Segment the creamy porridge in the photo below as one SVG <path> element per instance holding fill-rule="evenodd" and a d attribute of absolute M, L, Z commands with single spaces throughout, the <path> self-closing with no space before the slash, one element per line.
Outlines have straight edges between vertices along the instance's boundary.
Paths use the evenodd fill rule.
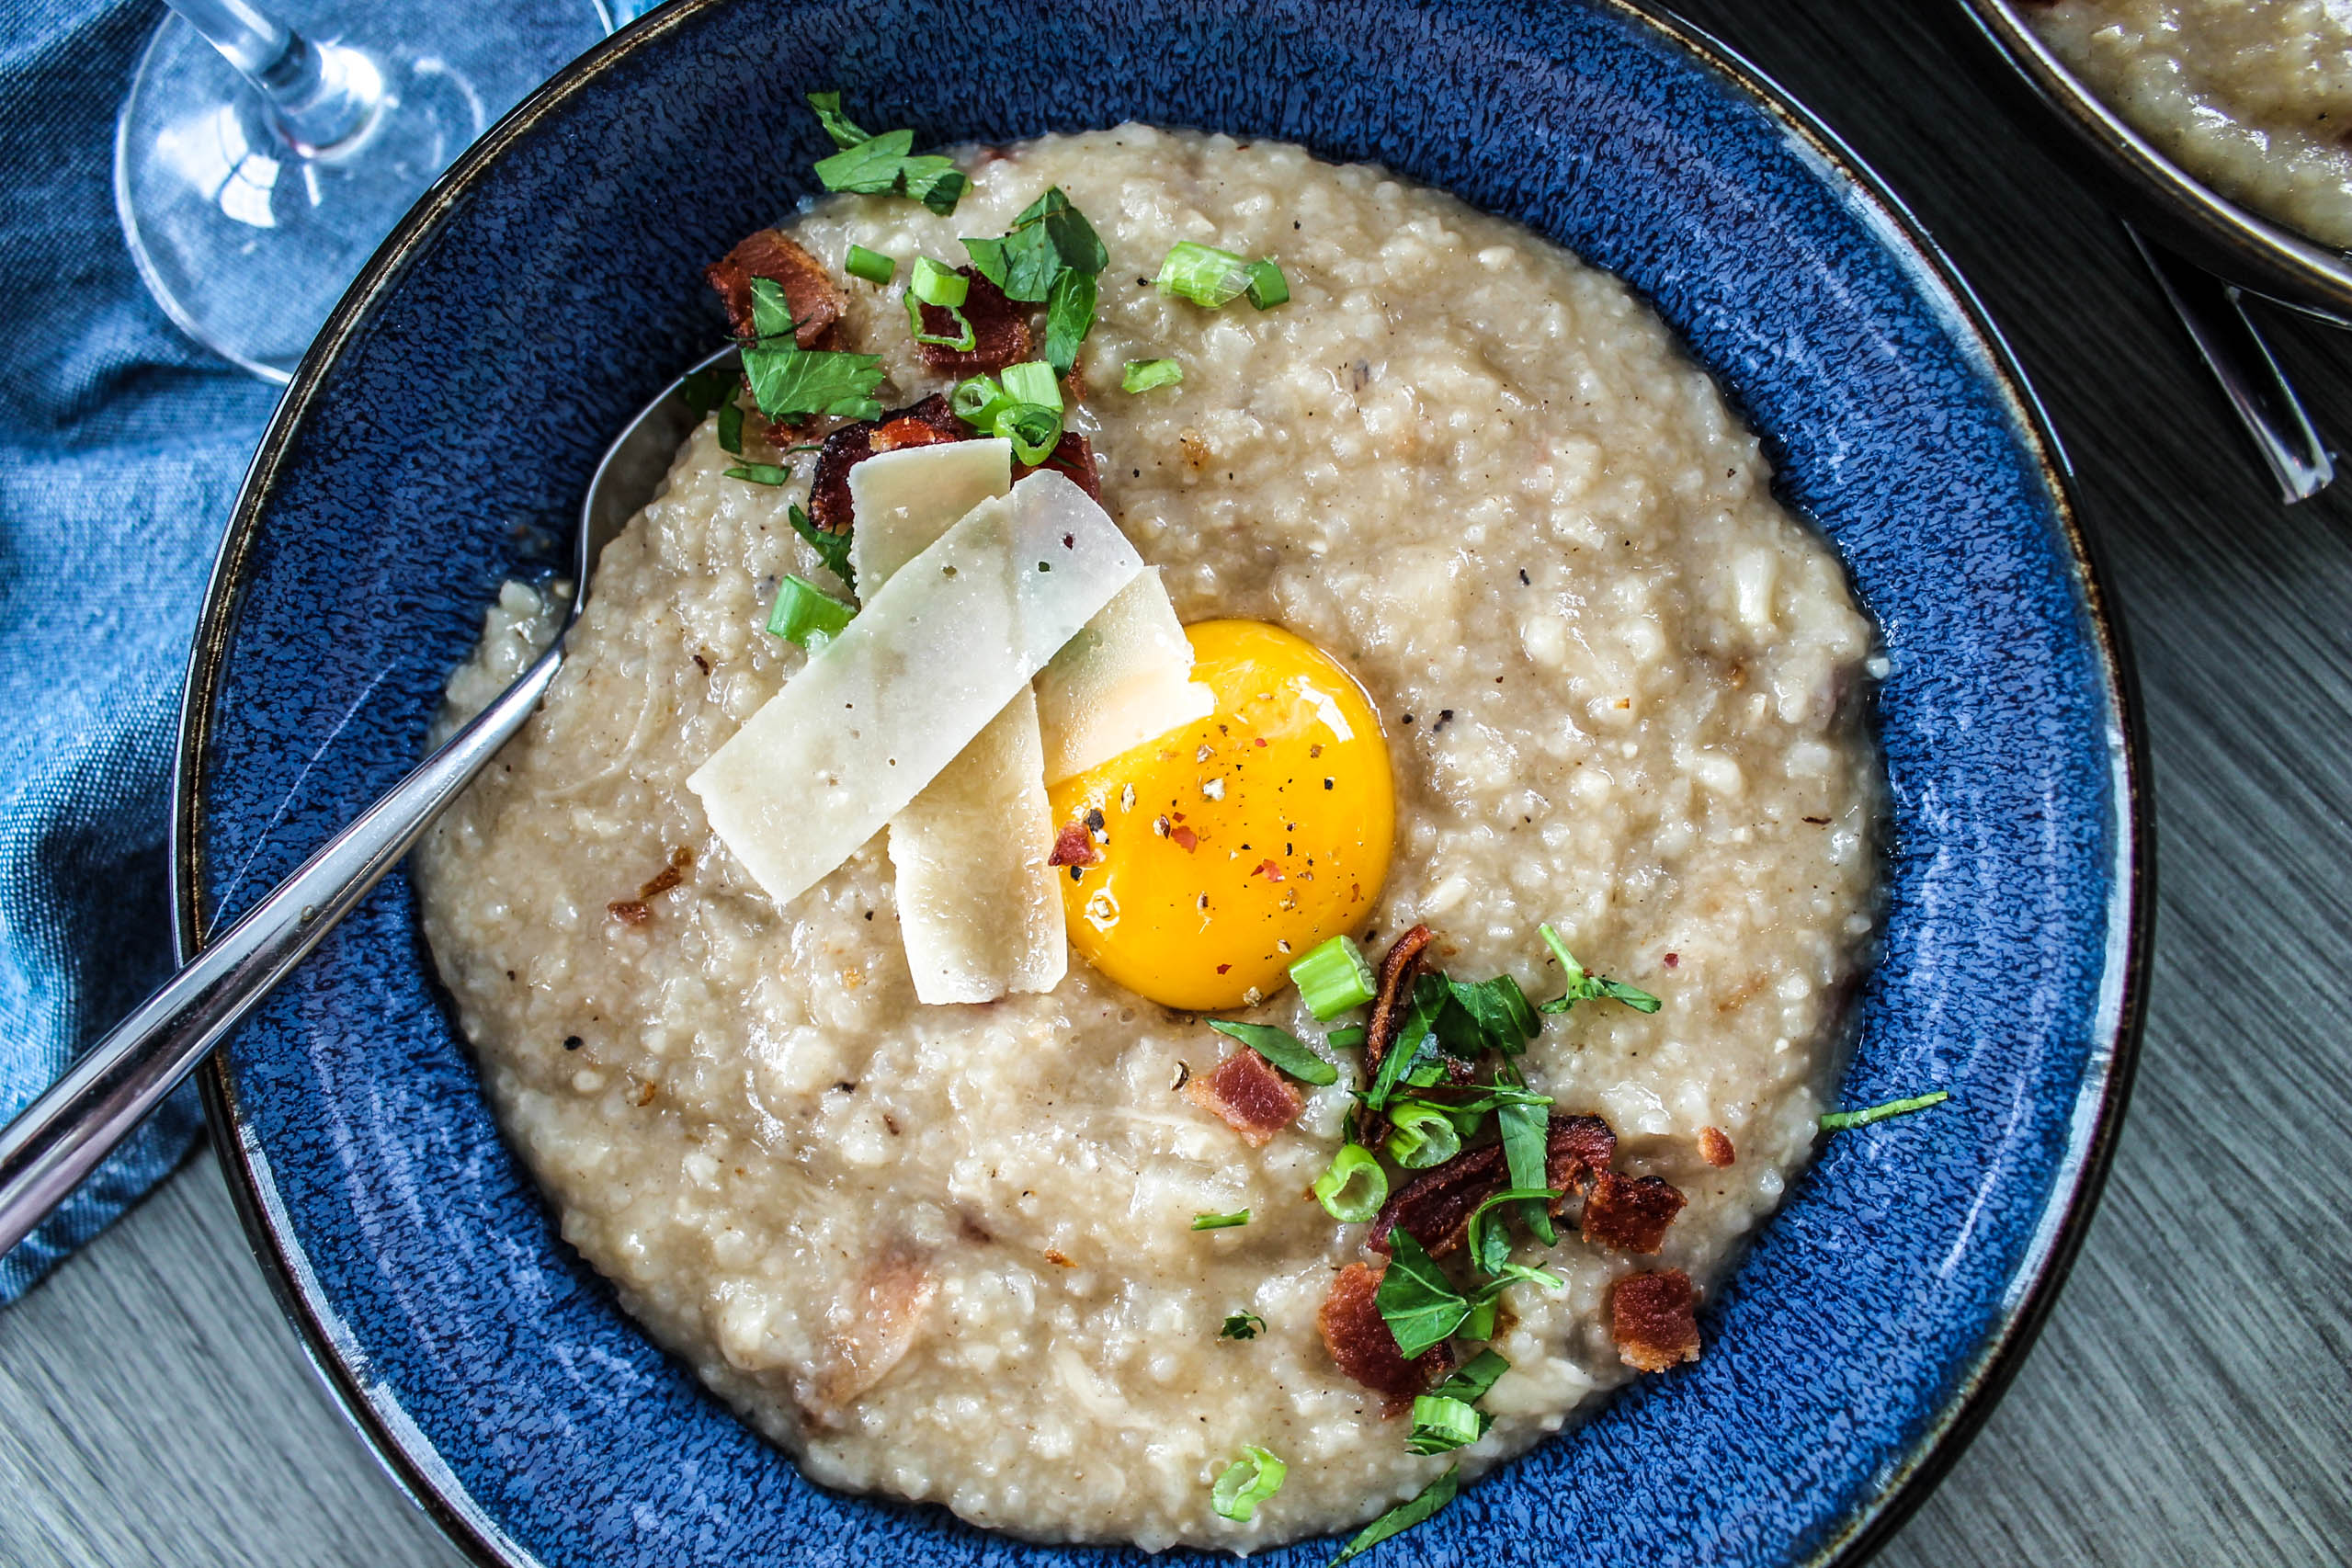
<path fill-rule="evenodd" d="M 1377 1254 L 1309 1194 L 1351 1126 L 1360 1056 L 1326 1049 L 1338 1074 L 1260 1144 L 1212 1112 L 1199 1085 L 1244 1049 L 1073 957 L 1058 984 L 978 1006 L 926 1006 L 914 995 L 886 835 L 780 908 L 710 826 L 689 779 L 808 660 L 765 627 L 783 574 L 831 582 L 787 515 L 809 492 L 806 459 L 780 486 L 749 482 L 706 417 L 655 499 L 607 552 L 561 677 L 538 717 L 417 852 L 426 929 L 504 1127 L 561 1213 L 563 1236 L 613 1282 L 627 1311 L 822 1483 L 940 1502 L 976 1523 L 1030 1538 L 1250 1549 L 1360 1523 L 1458 1466 L 1468 1479 L 1553 1432 L 1632 1374 L 1616 1281 L 1679 1270 L 1705 1298 L 1813 1147 L 1841 1018 L 1871 930 L 1878 766 L 1855 711 L 1871 636 L 1825 543 L 1773 503 L 1756 442 L 1628 289 L 1515 226 L 1368 167 L 1324 165 L 1294 147 L 1129 126 L 964 159 L 972 184 L 950 217 L 896 196 L 832 198 L 788 231 L 837 276 L 851 250 L 960 261 L 959 236 L 998 234 L 1051 186 L 1090 218 L 1109 253 L 1071 417 L 1101 458 L 1102 506 L 1163 579 L 1181 621 L 1268 621 L 1331 655 L 1361 683 L 1388 733 L 1396 830 L 1385 881 L 1346 928 L 1378 956 L 1417 922 L 1438 934 L 1426 957 L 1465 982 L 1508 975 L 1539 1002 L 1566 983 L 1538 928 L 1548 922 L 1584 961 L 1663 1000 L 1653 1015 L 1605 997 L 1547 1018 L 1516 1066 L 1564 1113 L 1607 1120 L 1626 1191 L 1661 1176 L 1688 1199 L 1650 1255 L 1581 1240 L 1571 1204 L 1554 1247 L 1513 1230 L 1514 1260 L 1551 1273 L 1504 1284 L 1489 1346 L 1510 1364 L 1479 1403 L 1492 1428 L 1452 1452 L 1408 1452 L 1411 1416 L 1340 1369 L 1322 1324 L 1336 1280 Z M 1186 239 L 1278 258 L 1290 301 L 1210 311 L 1149 285 L 1162 257 Z M 898 403 L 950 386 L 917 357 L 897 287 L 848 283 L 840 341 L 880 356 Z M 484 701 L 546 633 L 550 608 L 511 586 L 451 704 Z M 1214 1483 L 1253 1446 L 1288 1469 L 1246 1520 L 1220 1510 Z M 1334 1028 L 1287 990 L 1221 1012 L 1322 1043 Z M 1180 383 L 1125 392 L 1119 365 L 1177 359 Z"/>
<path fill-rule="evenodd" d="M 2056 5 L 2028 5 L 2023 13 L 2085 84 L 2189 171 L 2221 193 L 2330 245 L 2352 249 L 2352 9 L 2338 0 L 2062 0 Z"/>

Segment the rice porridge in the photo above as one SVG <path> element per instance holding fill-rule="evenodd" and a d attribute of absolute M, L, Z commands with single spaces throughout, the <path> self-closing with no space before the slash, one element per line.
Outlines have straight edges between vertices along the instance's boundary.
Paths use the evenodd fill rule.
<path fill-rule="evenodd" d="M 1310 1192 L 1354 1127 L 1367 1064 L 1337 1048 L 1335 1083 L 1281 1082 L 1303 1108 L 1253 1136 L 1199 1093 L 1222 1060 L 1256 1059 L 1188 1009 L 1155 1005 L 1075 956 L 1057 984 L 979 1005 L 926 1006 L 914 994 L 887 835 L 780 908 L 711 828 L 689 779 L 810 658 L 765 628 L 783 574 L 825 574 L 787 510 L 811 502 L 808 466 L 783 435 L 730 452 L 706 416 L 655 499 L 607 551 L 560 678 L 536 719 L 419 846 L 415 864 L 427 937 L 506 1134 L 627 1311 L 822 1483 L 940 1502 L 973 1522 L 1031 1539 L 1253 1549 L 1358 1524 L 1458 1467 L 1468 1479 L 1536 1443 L 1634 1374 L 1622 1279 L 1684 1280 L 1704 1300 L 1810 1153 L 1872 924 L 1880 764 L 1857 715 L 1872 637 L 1825 542 L 1773 502 L 1757 442 L 1629 289 L 1517 226 L 1369 167 L 1323 165 L 1295 147 L 1130 126 L 961 158 L 971 183 L 950 217 L 890 194 L 828 198 L 785 230 L 837 277 L 852 251 L 960 260 L 959 237 L 1004 232 L 1050 187 L 1090 219 L 1109 256 L 1066 417 L 1099 456 L 1102 506 L 1163 580 L 1181 622 L 1265 621 L 1312 644 L 1359 681 L 1387 736 L 1394 847 L 1346 929 L 1378 954 L 1419 923 L 1437 933 L 1421 963 L 1550 998 L 1570 980 L 1539 926 L 1656 1012 L 1602 996 L 1546 1018 L 1508 1073 L 1613 1138 L 1620 1190 L 1687 1199 L 1646 1248 L 1584 1240 L 1568 1208 L 1556 1246 L 1511 1232 L 1518 1274 L 1497 1278 L 1488 1347 L 1507 1361 L 1467 1442 L 1409 1452 L 1404 1401 L 1341 1369 L 1335 1284 L 1379 1256 Z M 1288 302 L 1210 310 L 1151 284 L 1164 255 L 1187 239 L 1279 260 Z M 836 342 L 877 356 L 900 403 L 956 383 L 920 357 L 898 289 L 848 281 Z M 486 701 L 551 631 L 554 607 L 512 585 L 449 695 L 453 711 Z M 1289 988 L 1215 1012 L 1321 1042 L 1332 1030 Z M 1253 1448 L 1288 1467 L 1254 1512 L 1231 1506 L 1219 1480 Z M 1126 392 L 1119 366 L 1177 359 L 1179 384 Z M 778 485 L 741 477 L 762 456 L 792 472 Z"/>
<path fill-rule="evenodd" d="M 2352 249 L 2352 10 L 2336 0 L 2063 0 L 2023 7 L 2024 15 L 2086 85 L 2190 172 L 2223 194 L 2328 245 Z"/>

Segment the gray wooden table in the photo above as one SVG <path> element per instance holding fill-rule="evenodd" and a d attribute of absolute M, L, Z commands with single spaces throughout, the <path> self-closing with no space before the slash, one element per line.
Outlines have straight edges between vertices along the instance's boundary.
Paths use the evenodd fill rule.
<path fill-rule="evenodd" d="M 1879 1561 L 1896 1565 L 2340 1563 L 2352 1557 L 2352 1054 L 2344 1017 L 2352 999 L 2352 481 L 2293 511 L 2277 506 L 2116 227 L 1982 86 L 1983 63 L 1960 23 L 1926 0 L 1897 6 L 1850 0 L 1690 0 L 1686 9 L 1814 107 L 1909 202 L 1981 292 L 2041 392 L 2079 472 L 2082 499 L 2129 620 L 2153 750 L 2163 869 L 2158 950 L 2142 1064 L 2125 1138 L 2094 1229 L 2040 1342 L 1972 1449 Z M 0 1320 L 0 1563 L 450 1567 L 460 1560 L 377 1469 L 312 1380 L 246 1251 L 216 1166 L 207 1154 Z M 2352 338 L 2282 321 L 2277 337 L 2323 426 L 2352 437 Z"/>

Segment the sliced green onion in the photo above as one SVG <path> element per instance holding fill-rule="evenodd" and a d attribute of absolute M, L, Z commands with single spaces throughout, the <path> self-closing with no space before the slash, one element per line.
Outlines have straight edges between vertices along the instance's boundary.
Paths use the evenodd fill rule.
<path fill-rule="evenodd" d="M 1060 409 L 1030 403 L 1006 402 L 996 409 L 990 427 L 994 435 L 1009 440 L 1017 461 L 1035 467 L 1051 455 L 1060 441 L 1062 429 Z"/>
<path fill-rule="evenodd" d="M 1456 1336 L 1463 1340 L 1475 1342 L 1492 1339 L 1495 1331 L 1499 1309 L 1498 1296 L 1486 1295 L 1474 1301 L 1456 1330 Z"/>
<path fill-rule="evenodd" d="M 789 574 L 783 578 L 766 630 L 812 653 L 820 650 L 847 626 L 857 612 L 852 606 L 829 595 L 801 576 Z"/>
<path fill-rule="evenodd" d="M 1154 281 L 1161 292 L 1179 296 L 1207 308 L 1218 308 L 1243 295 L 1252 284 L 1250 266 L 1240 256 L 1198 242 L 1179 242 L 1168 253 Z"/>
<path fill-rule="evenodd" d="M 1221 1327 L 1220 1337 L 1241 1341 L 1253 1340 L 1266 1326 L 1265 1320 L 1251 1311 L 1241 1310 L 1228 1315 Z"/>
<path fill-rule="evenodd" d="M 1321 1086 L 1336 1083 L 1337 1071 L 1289 1032 L 1276 1027 L 1219 1019 L 1208 1019 L 1210 1028 L 1244 1043 L 1276 1067 L 1307 1084 Z"/>
<path fill-rule="evenodd" d="M 1390 1113 L 1393 1130 L 1385 1145 L 1389 1155 L 1408 1170 L 1430 1169 L 1442 1165 L 1456 1156 L 1461 1148 L 1460 1133 L 1445 1108 L 1423 1102 L 1403 1102 L 1392 1107 Z"/>
<path fill-rule="evenodd" d="M 1064 405 L 1053 366 L 1041 359 L 1006 366 L 1001 373 L 1002 385 L 1006 395 L 1017 403 L 1036 404 L 1060 413 Z"/>
<path fill-rule="evenodd" d="M 1312 1185 L 1312 1194 L 1334 1220 L 1350 1223 L 1369 1221 L 1378 1213 L 1389 1196 L 1389 1180 L 1370 1151 L 1351 1142 L 1341 1146 L 1324 1173 Z"/>
<path fill-rule="evenodd" d="M 770 487 L 782 485 L 790 478 L 790 470 L 777 464 L 747 463 L 731 467 L 723 472 L 726 477 Z"/>
<path fill-rule="evenodd" d="M 1251 1210 L 1245 1209 L 1227 1214 L 1205 1213 L 1196 1214 L 1190 1225 L 1191 1230 L 1197 1232 L 1243 1226 L 1250 1222 Z"/>
<path fill-rule="evenodd" d="M 980 375 L 963 381 L 953 389 L 949 397 L 950 409 L 960 421 L 985 429 L 993 425 L 996 412 L 1012 401 L 1006 398 L 1000 385 L 991 377 Z"/>
<path fill-rule="evenodd" d="M 1220 1476 L 1212 1487 L 1212 1506 L 1221 1517 L 1244 1523 L 1253 1517 L 1256 1507 L 1278 1493 L 1288 1472 L 1285 1463 L 1262 1446 L 1244 1446 L 1242 1456 Z"/>
<path fill-rule="evenodd" d="M 1379 993 L 1373 969 L 1354 939 L 1345 934 L 1332 937 L 1292 963 L 1287 971 L 1317 1021 L 1327 1021 L 1352 1008 L 1372 1001 Z"/>
<path fill-rule="evenodd" d="M 1459 1467 L 1450 1469 L 1413 1498 L 1387 1511 L 1366 1527 L 1334 1557 L 1327 1568 L 1335 1568 L 1396 1535 L 1428 1519 L 1454 1501 L 1460 1491 Z"/>
<path fill-rule="evenodd" d="M 1182 367 L 1175 358 L 1128 361 L 1125 366 L 1122 380 L 1122 389 L 1129 393 L 1140 393 L 1164 386 L 1179 384 L 1183 378 Z"/>
<path fill-rule="evenodd" d="M 976 345 L 976 331 L 962 311 L 955 306 L 932 307 L 946 310 L 958 331 L 951 334 L 932 334 L 927 331 L 922 314 L 924 304 L 910 289 L 903 296 L 912 335 L 917 343 L 945 346 L 960 353 L 969 353 Z"/>
<path fill-rule="evenodd" d="M 1264 311 L 1287 302 L 1290 296 L 1287 280 L 1277 263 L 1270 256 L 1249 265 L 1247 296 L 1254 308 Z"/>
<path fill-rule="evenodd" d="M 740 456 L 743 449 L 742 436 L 744 414 L 740 403 L 732 398 L 719 406 L 716 426 L 716 437 L 722 450 Z"/>
<path fill-rule="evenodd" d="M 1457 1449 L 1480 1439 L 1491 1425 L 1492 1417 L 1460 1399 L 1432 1394 L 1418 1396 L 1413 1402 L 1411 1428 L 1406 1444 L 1407 1451 L 1418 1455 L 1431 1455 Z"/>
<path fill-rule="evenodd" d="M 926 304 L 940 307 L 960 307 L 967 301 L 970 285 L 969 278 L 926 256 L 919 256 L 912 266 L 907 292 Z"/>
<path fill-rule="evenodd" d="M 897 263 L 894 257 L 853 244 L 848 249 L 844 265 L 845 270 L 850 275 L 877 285 L 886 285 L 894 278 Z"/>
<path fill-rule="evenodd" d="M 1820 1119 L 1820 1128 L 1825 1131 L 1862 1127 L 1881 1120 L 1926 1109 L 1951 1098 L 1948 1091 L 1937 1090 L 1925 1095 L 1883 1103 L 1870 1108 L 1825 1114 Z"/>

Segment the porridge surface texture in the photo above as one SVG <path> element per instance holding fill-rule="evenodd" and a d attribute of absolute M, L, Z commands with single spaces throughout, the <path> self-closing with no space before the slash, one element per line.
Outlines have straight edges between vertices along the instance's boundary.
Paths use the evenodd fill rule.
<path fill-rule="evenodd" d="M 1629 1374 L 1610 1341 L 1608 1283 L 1641 1267 L 1681 1267 L 1709 1291 L 1806 1157 L 1871 923 L 1879 764 L 1854 714 L 1871 636 L 1825 543 L 1773 503 L 1756 442 L 1628 289 L 1519 228 L 1368 167 L 1324 165 L 1294 147 L 1126 127 L 968 159 L 975 183 L 952 218 L 881 198 L 828 199 L 791 230 L 833 267 L 853 242 L 898 257 L 960 257 L 956 235 L 997 233 L 1050 184 L 1062 186 L 1109 246 L 1080 422 L 1102 454 L 1107 507 L 1166 580 L 1181 618 L 1252 617 L 1293 629 L 1348 664 L 1390 726 L 1401 824 L 1370 945 L 1425 920 L 1455 975 L 1512 974 L 1539 1000 L 1561 989 L 1536 927 L 1551 921 L 1585 961 L 1665 998 L 1655 1017 L 1597 1003 L 1549 1020 L 1522 1064 L 1563 1111 L 1602 1114 L 1624 1141 L 1619 1169 L 1666 1176 L 1691 1199 L 1655 1259 L 1579 1243 L 1518 1252 L 1567 1282 L 1508 1290 L 1491 1433 L 1456 1456 L 1409 1456 L 1405 1423 L 1331 1363 L 1315 1316 L 1336 1269 L 1360 1257 L 1364 1226 L 1335 1224 L 1305 1193 L 1338 1145 L 1354 1065 L 1261 1150 L 1177 1092 L 1232 1043 L 1074 964 L 1057 990 L 977 1006 L 921 1006 L 911 994 L 882 835 L 788 909 L 774 908 L 710 832 L 684 779 L 796 670 L 803 655 L 762 630 L 780 573 L 824 574 L 784 519 L 807 474 L 780 490 L 734 480 L 707 420 L 653 501 L 607 552 L 564 670 L 540 715 L 426 841 L 415 861 L 427 934 L 502 1122 L 580 1249 L 655 1336 L 824 1483 L 939 1501 L 977 1523 L 1029 1537 L 1249 1548 L 1360 1523 L 1460 1461 L 1467 1478 L 1528 1447 Z M 1140 285 L 1182 239 L 1281 258 L 1292 302 L 1210 312 Z M 551 610 L 510 586 L 450 703 L 478 705 L 519 665 Z M 882 354 L 902 402 L 944 386 L 914 358 L 897 295 L 852 281 L 848 342 Z M 1211 1511 L 1210 1483 L 1251 1443 L 1288 1461 L 1286 1484 L 1244 1524 Z M 1183 384 L 1141 395 L 1116 390 L 1120 363 L 1179 358 Z M 1322 1038 L 1290 991 L 1247 1015 Z M 1194 1233 L 1193 1216 L 1248 1208 L 1247 1226 Z M 1738 1152 L 1721 1170 L 1698 1153 L 1710 1125 Z M 1254 1340 L 1219 1336 L 1231 1312 L 1265 1320 Z"/>
<path fill-rule="evenodd" d="M 2023 13 L 2086 85 L 2194 175 L 2235 199 L 2330 246 L 2352 248 L 2352 6 L 2340 0 L 2062 0 L 2054 6 L 2026 6 Z"/>

